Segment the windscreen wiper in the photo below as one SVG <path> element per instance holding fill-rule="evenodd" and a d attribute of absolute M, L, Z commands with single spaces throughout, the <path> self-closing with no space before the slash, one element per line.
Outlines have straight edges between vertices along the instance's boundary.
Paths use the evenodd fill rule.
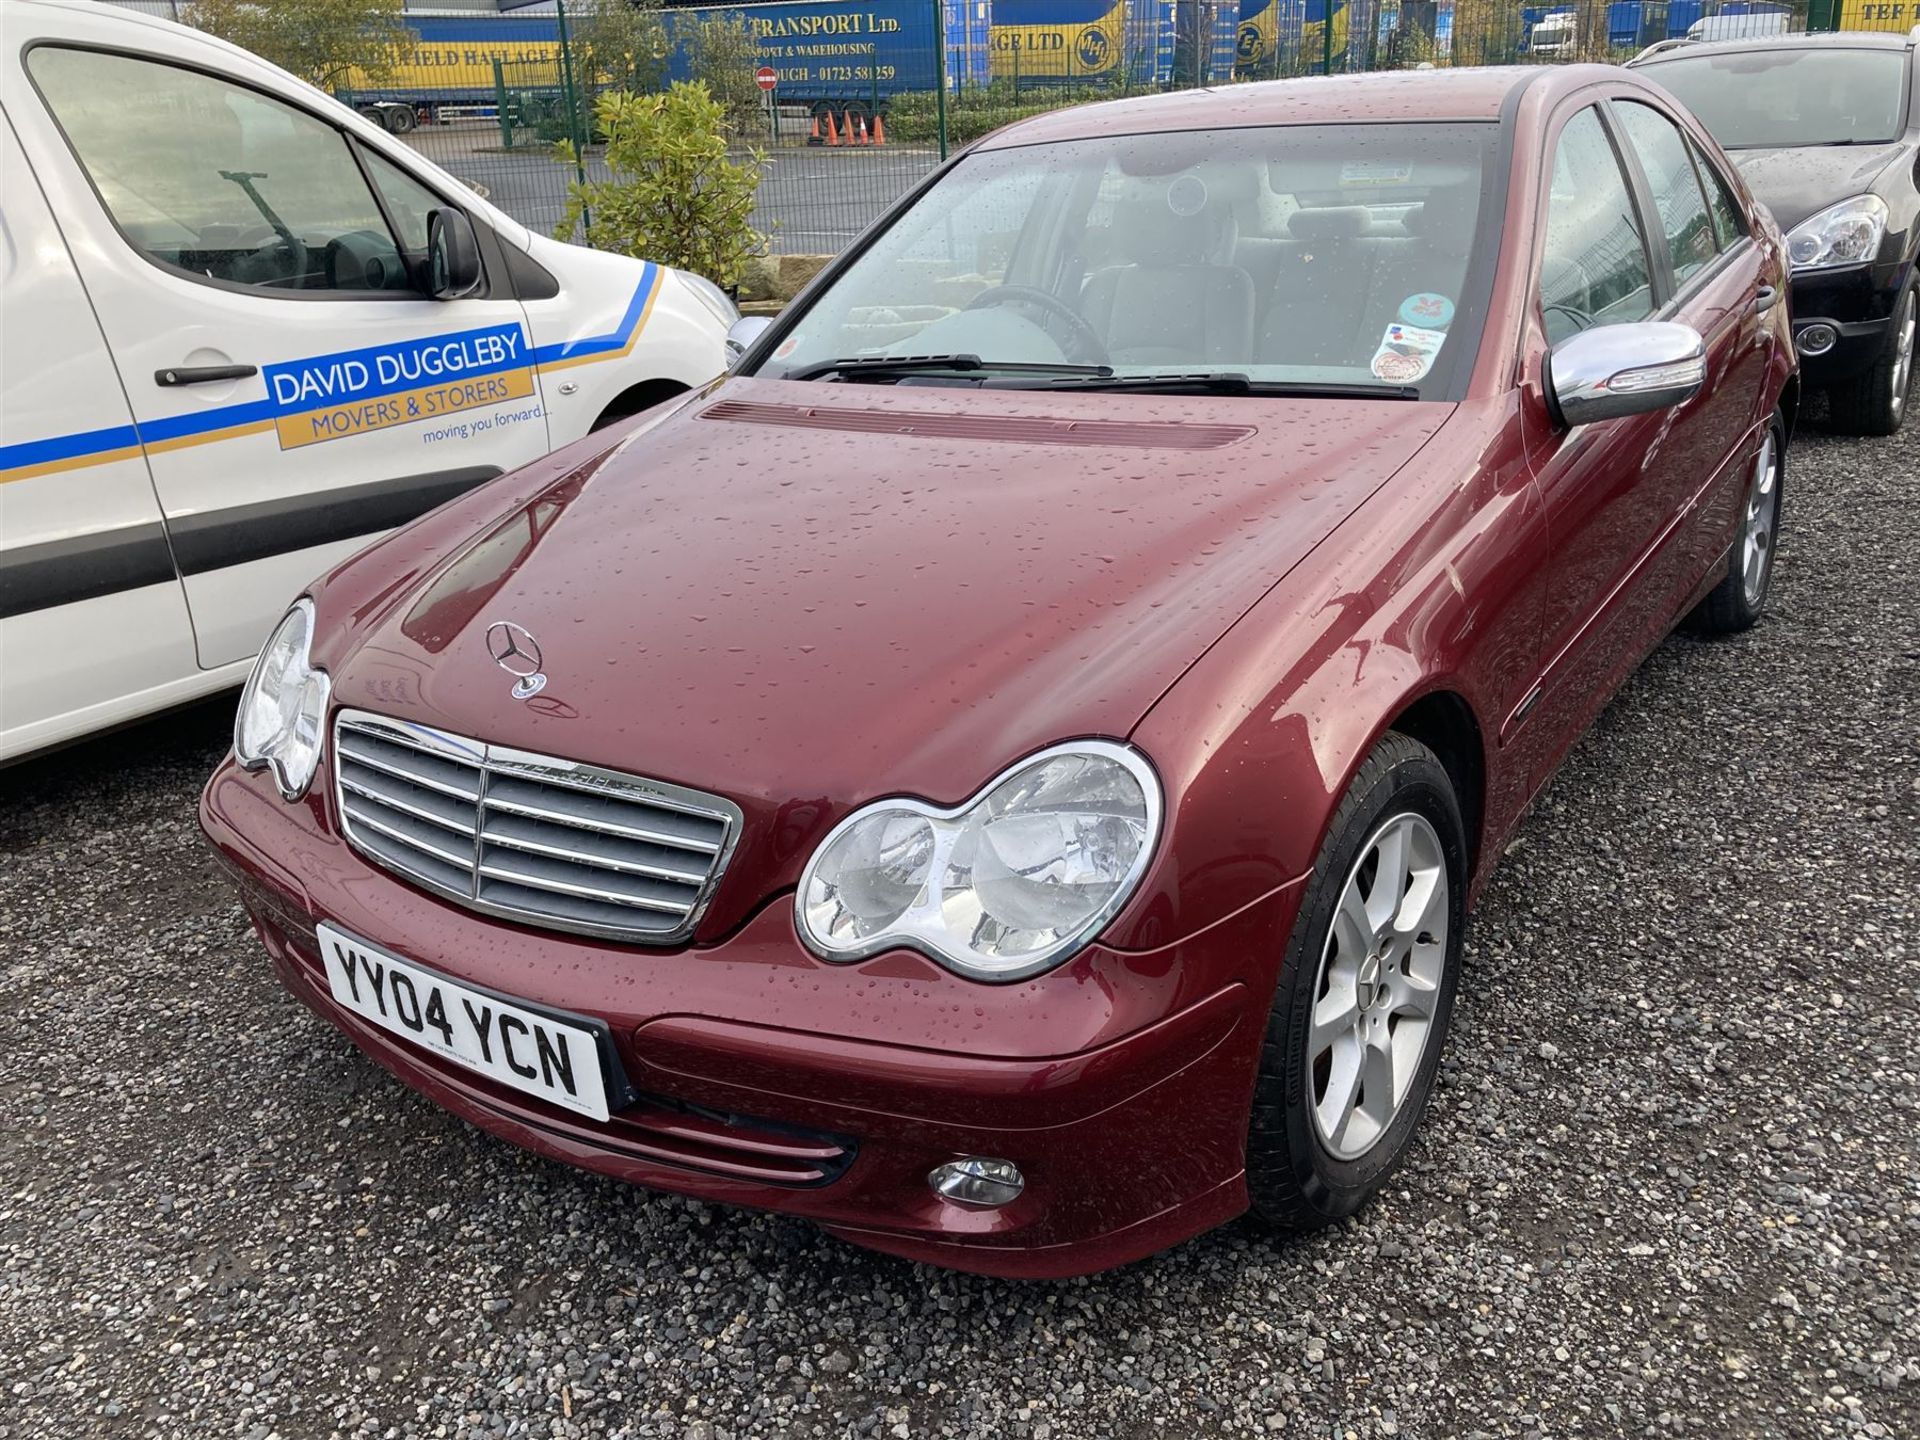
<path fill-rule="evenodd" d="M 984 372 L 1082 378 L 1099 378 L 1112 376 L 1111 366 L 1017 362 L 986 362 L 977 354 L 957 353 L 938 355 L 849 357 L 815 363 L 788 372 L 780 378 L 805 381 L 838 374 L 850 380 L 885 379 L 893 376 L 925 372 Z"/>
<path fill-rule="evenodd" d="M 1243 372 L 1193 372 L 1125 375 L 1064 376 L 1044 381 L 1036 388 L 1054 390 L 1267 396 L 1293 396 L 1313 398 L 1419 399 L 1419 391 L 1415 387 L 1383 384 L 1273 380 L 1256 380 Z"/>

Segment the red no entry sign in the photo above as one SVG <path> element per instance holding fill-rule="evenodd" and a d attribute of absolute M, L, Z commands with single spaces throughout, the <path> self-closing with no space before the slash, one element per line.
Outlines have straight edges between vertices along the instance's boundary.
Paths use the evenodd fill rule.
<path fill-rule="evenodd" d="M 771 91 L 775 89 L 777 84 L 777 73 L 771 66 L 762 66 L 755 71 L 755 80 L 758 88 L 764 91 Z"/>

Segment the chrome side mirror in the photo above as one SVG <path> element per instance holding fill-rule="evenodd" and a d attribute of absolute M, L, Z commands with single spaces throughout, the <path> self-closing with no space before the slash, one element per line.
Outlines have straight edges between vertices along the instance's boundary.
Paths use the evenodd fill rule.
<path fill-rule="evenodd" d="M 1590 423 L 1674 408 L 1695 397 L 1704 382 L 1706 371 L 1705 347 L 1700 334 L 1689 326 L 1667 321 L 1598 326 L 1566 338 L 1552 350 L 1545 363 L 1545 387 L 1558 421 L 1569 429 Z"/>
<path fill-rule="evenodd" d="M 734 368 L 752 345 L 773 322 L 768 316 L 747 316 L 737 319 L 730 327 L 724 339 L 728 369 Z"/>

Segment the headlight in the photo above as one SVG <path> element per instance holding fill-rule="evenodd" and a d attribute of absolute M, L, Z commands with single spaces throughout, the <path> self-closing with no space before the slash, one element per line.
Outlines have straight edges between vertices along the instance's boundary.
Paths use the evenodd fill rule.
<path fill-rule="evenodd" d="M 740 317 L 733 302 L 719 286 L 705 277 L 689 271 L 681 270 L 676 272 L 693 290 L 722 323 L 729 326 Z"/>
<path fill-rule="evenodd" d="M 1872 261 L 1879 253 L 1888 221 L 1888 206 L 1876 195 L 1863 195 L 1844 201 L 1804 221 L 1790 232 L 1786 240 L 1792 268 L 1798 272 Z"/>
<path fill-rule="evenodd" d="M 802 874 L 796 904 L 798 929 L 808 945 L 829 961 L 850 962 L 896 946 L 913 948 L 969 979 L 1013 981 L 1068 960 L 1122 907 L 1143 875 L 1159 835 L 1162 805 L 1157 778 L 1139 752 L 1109 742 L 1081 741 L 1056 747 L 1022 761 L 961 807 L 945 811 L 910 798 L 877 802 L 846 818 L 827 836 Z"/>
<path fill-rule="evenodd" d="M 324 721 L 331 683 L 327 673 L 311 665 L 310 648 L 314 619 L 313 603 L 304 598 L 297 601 L 269 638 L 242 693 L 235 725 L 234 748 L 237 759 L 250 771 L 271 764 L 280 792 L 289 800 L 297 800 L 305 793 L 315 774 L 324 745 Z"/>

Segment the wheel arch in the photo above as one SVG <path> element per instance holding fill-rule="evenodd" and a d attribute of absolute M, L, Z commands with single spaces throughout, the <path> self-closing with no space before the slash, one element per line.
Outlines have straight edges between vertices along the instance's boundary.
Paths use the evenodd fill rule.
<path fill-rule="evenodd" d="M 1456 690 L 1442 689 L 1428 692 L 1404 706 L 1383 729 L 1408 736 L 1435 753 L 1452 781 L 1467 841 L 1469 880 L 1479 872 L 1486 802 L 1486 756 L 1483 730 L 1470 702 Z"/>
<path fill-rule="evenodd" d="M 687 391 L 691 387 L 679 381 L 662 377 L 656 377 L 629 386 L 608 402 L 590 428 L 595 432 L 621 419 L 628 418 Z"/>

